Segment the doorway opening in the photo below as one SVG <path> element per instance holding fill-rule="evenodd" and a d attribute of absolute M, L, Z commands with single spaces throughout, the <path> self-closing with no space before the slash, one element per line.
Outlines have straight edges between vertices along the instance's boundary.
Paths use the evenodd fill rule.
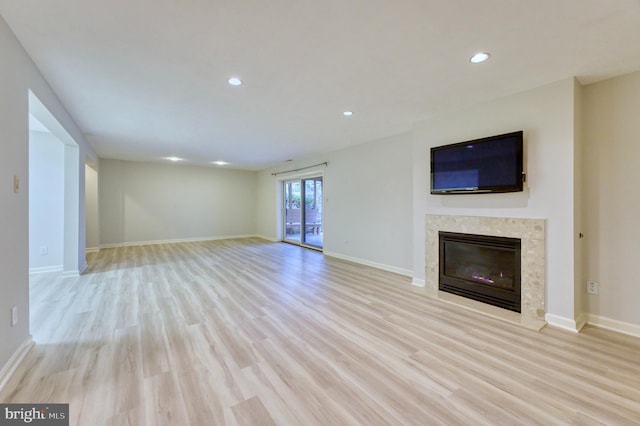
<path fill-rule="evenodd" d="M 30 273 L 62 271 L 63 276 L 78 276 L 85 263 L 81 263 L 79 247 L 79 228 L 80 218 L 79 213 L 80 163 L 79 146 L 33 92 L 29 91 L 29 189 L 29 263 Z"/>
<path fill-rule="evenodd" d="M 324 226 L 323 219 L 323 176 L 315 176 L 306 178 L 287 180 L 283 181 L 282 213 L 283 223 L 283 241 L 316 249 L 323 249 Z"/>
<path fill-rule="evenodd" d="M 85 236 L 85 241 L 86 253 L 95 253 L 99 251 L 99 221 L 98 198 L 98 174 L 97 167 L 87 158 L 85 161 L 85 225 L 86 229 Z"/>

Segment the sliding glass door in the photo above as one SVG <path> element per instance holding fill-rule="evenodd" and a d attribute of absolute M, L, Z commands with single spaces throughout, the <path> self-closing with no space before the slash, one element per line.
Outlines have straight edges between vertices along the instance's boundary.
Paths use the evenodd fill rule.
<path fill-rule="evenodd" d="M 323 244 L 322 200 L 323 184 L 322 177 L 314 177 L 316 178 L 302 179 L 302 185 L 305 203 L 303 215 L 304 231 L 302 234 L 303 239 L 302 244 L 308 245 L 321 248 Z"/>
<path fill-rule="evenodd" d="M 323 248 L 323 216 L 322 212 L 323 202 L 323 183 L 322 176 L 302 179 L 283 181 L 283 218 L 284 240 L 291 243 L 318 248 Z"/>
<path fill-rule="evenodd" d="M 286 181 L 283 183 L 284 187 L 284 206 L 283 210 L 284 226 L 284 240 L 291 243 L 300 244 L 301 242 L 301 219 L 302 215 L 301 202 L 301 184 L 300 180 L 295 180 L 291 181 Z"/>

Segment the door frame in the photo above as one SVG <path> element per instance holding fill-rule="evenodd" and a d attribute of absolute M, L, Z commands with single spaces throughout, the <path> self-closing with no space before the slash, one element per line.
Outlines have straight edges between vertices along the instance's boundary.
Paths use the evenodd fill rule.
<path fill-rule="evenodd" d="M 321 219 L 323 228 L 324 230 L 324 208 L 326 197 L 326 186 L 324 170 L 312 170 L 307 172 L 284 175 L 276 178 L 277 193 L 277 233 L 279 241 L 288 243 L 320 251 L 323 251 L 324 245 L 324 240 L 322 247 L 302 243 L 302 237 L 299 243 L 286 238 L 284 196 L 284 183 L 288 181 L 297 180 L 301 181 L 305 179 L 320 178 L 322 179 L 322 188 L 323 206 L 321 214 Z M 301 230 L 303 226 L 301 223 Z"/>

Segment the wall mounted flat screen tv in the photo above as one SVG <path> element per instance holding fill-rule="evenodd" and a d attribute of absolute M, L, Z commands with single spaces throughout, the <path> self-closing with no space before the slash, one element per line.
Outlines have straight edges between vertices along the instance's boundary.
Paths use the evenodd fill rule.
<path fill-rule="evenodd" d="M 523 172 L 523 130 L 511 133 L 431 148 L 431 194 L 449 194 L 511 192 L 523 191 L 523 183 L 525 176 Z"/>

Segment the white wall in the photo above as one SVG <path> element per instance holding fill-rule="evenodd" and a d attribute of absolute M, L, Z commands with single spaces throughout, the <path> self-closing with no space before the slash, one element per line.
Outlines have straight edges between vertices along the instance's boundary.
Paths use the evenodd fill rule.
<path fill-rule="evenodd" d="M 88 165 L 85 165 L 85 193 L 86 241 L 86 249 L 97 249 L 99 246 L 99 222 L 98 199 L 98 172 Z"/>
<path fill-rule="evenodd" d="M 96 159 L 95 155 L 85 142 L 81 133 L 71 117 L 50 88 L 11 31 L 4 20 L 0 17 L 0 99 L 0 127 L 3 139 L 0 158 L 0 267 L 2 273 L 0 277 L 0 318 L 10 318 L 10 310 L 13 305 L 18 306 L 19 318 L 18 325 L 12 328 L 8 320 L 0 321 L 0 366 L 5 365 L 15 351 L 25 342 L 29 341 L 29 304 L 28 271 L 29 253 L 28 230 L 28 141 L 29 89 L 37 96 L 79 146 L 78 150 L 83 159 L 87 156 Z M 77 264 L 84 260 L 84 232 L 83 230 L 76 255 Z M 21 191 L 15 195 L 13 191 L 13 175 L 19 176 L 21 183 Z M 77 228 L 84 228 L 84 211 L 78 213 Z M 84 191 L 84 163 L 76 173 L 82 177 L 82 195 Z M 84 194 L 82 199 L 79 204 L 84 206 Z M 42 123 L 49 127 L 48 123 Z"/>
<path fill-rule="evenodd" d="M 252 235 L 256 234 L 256 172 L 209 167 L 188 166 L 177 164 L 163 164 L 101 159 L 99 168 L 100 245 L 107 245 L 142 242 Z"/>
<path fill-rule="evenodd" d="M 324 251 L 329 254 L 361 261 L 411 276 L 412 205 L 411 134 L 406 133 L 308 159 L 286 163 L 276 168 L 261 172 L 258 183 L 259 191 L 258 208 L 261 213 L 258 222 L 258 233 L 271 239 L 282 239 L 278 234 L 277 219 L 279 208 L 277 197 L 278 180 L 291 175 L 272 176 L 271 172 L 290 170 L 327 161 L 329 166 L 318 168 L 324 174 Z"/>
<path fill-rule="evenodd" d="M 31 272 L 58 270 L 62 270 L 64 241 L 64 144 L 51 133 L 38 132 L 30 131 L 29 136 L 29 267 Z M 48 254 L 44 255 L 39 252 L 42 246 L 47 247 Z"/>
<path fill-rule="evenodd" d="M 584 87 L 584 201 L 586 253 L 585 278 L 600 282 L 600 294 L 596 296 L 588 295 L 586 304 L 589 314 L 640 326 L 640 281 L 638 277 L 638 263 L 640 251 L 640 168 L 638 161 L 640 153 L 640 71 Z"/>
<path fill-rule="evenodd" d="M 424 221 L 425 214 L 536 218 L 547 219 L 547 271 L 546 312 L 570 323 L 575 319 L 574 304 L 574 200 L 574 80 L 569 79 L 547 86 L 440 116 L 417 124 L 414 128 L 413 160 L 414 180 L 414 242 L 413 247 L 414 277 L 424 281 L 425 256 Z M 525 164 L 527 179 L 525 191 L 520 193 L 497 194 L 429 195 L 429 147 L 509 132 L 523 129 L 525 133 Z"/>

